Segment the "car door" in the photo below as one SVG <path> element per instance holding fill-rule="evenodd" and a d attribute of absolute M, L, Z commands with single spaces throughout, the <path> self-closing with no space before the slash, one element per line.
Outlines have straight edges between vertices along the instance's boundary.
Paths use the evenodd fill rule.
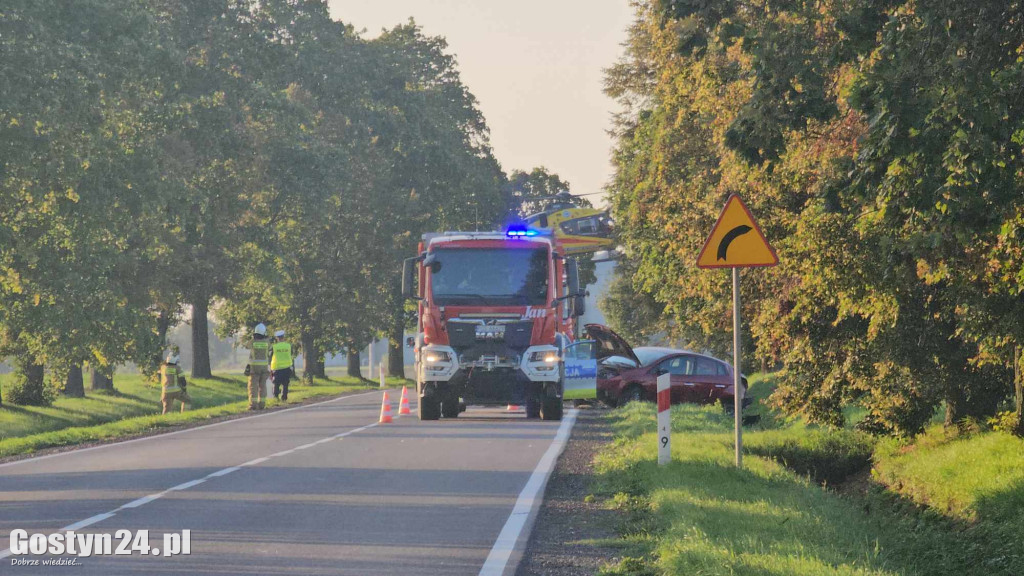
<path fill-rule="evenodd" d="M 720 362 L 704 356 L 694 356 L 691 373 L 687 376 L 688 386 L 693 396 L 693 401 L 701 403 L 713 402 L 716 397 L 717 386 L 723 383 L 723 377 L 719 374 Z"/>
<path fill-rule="evenodd" d="M 597 397 L 597 375 L 596 342 L 591 340 L 578 341 L 567 346 L 563 353 L 563 398 L 571 400 L 588 399 L 593 399 Z"/>
<path fill-rule="evenodd" d="M 688 402 L 691 395 L 687 385 L 686 387 L 687 372 L 690 368 L 691 360 L 689 356 L 683 355 L 671 357 L 661 361 L 654 372 L 657 377 L 664 374 L 670 374 L 671 390 L 671 401 L 675 403 Z"/>

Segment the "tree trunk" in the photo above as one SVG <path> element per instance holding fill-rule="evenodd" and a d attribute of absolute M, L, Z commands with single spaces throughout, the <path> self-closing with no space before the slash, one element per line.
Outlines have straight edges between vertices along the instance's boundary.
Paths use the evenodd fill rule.
<path fill-rule="evenodd" d="M 956 381 L 948 383 L 945 396 L 946 406 L 944 425 L 947 428 L 955 427 L 959 428 L 964 418 L 968 415 L 965 395 L 962 389 Z"/>
<path fill-rule="evenodd" d="M 193 305 L 191 328 L 192 336 L 192 368 L 191 377 L 196 378 L 208 378 L 212 377 L 209 348 L 208 323 L 209 300 L 205 297 L 195 298 Z"/>
<path fill-rule="evenodd" d="M 360 366 L 360 358 L 359 349 L 353 344 L 348 345 L 347 358 L 347 372 L 348 376 L 362 379 L 362 376 Z"/>
<path fill-rule="evenodd" d="M 93 390 L 104 390 L 113 391 L 114 387 L 112 378 L 113 374 L 113 369 L 108 367 L 106 368 L 100 367 L 90 362 L 91 388 Z"/>
<path fill-rule="evenodd" d="M 1024 375 L 1022 375 L 1021 359 L 1021 347 L 1017 344 L 1014 349 L 1014 382 L 1017 424 L 1017 428 L 1016 433 L 1021 436 L 1024 436 Z"/>
<path fill-rule="evenodd" d="M 85 396 L 83 371 L 81 364 L 73 364 L 70 369 L 63 389 L 63 394 L 68 397 L 81 398 Z"/>
<path fill-rule="evenodd" d="M 404 361 L 405 344 L 404 339 L 404 311 L 394 315 L 388 336 L 389 341 L 388 366 L 388 375 L 392 377 L 401 378 L 405 378 Z"/>
<path fill-rule="evenodd" d="M 314 373 L 317 378 L 327 379 L 326 371 L 325 360 L 323 354 L 318 354 L 316 361 L 314 363 Z"/>
<path fill-rule="evenodd" d="M 16 398 L 15 402 L 26 405 L 43 406 L 48 404 L 48 400 L 45 393 L 45 369 L 43 365 L 38 364 L 31 360 L 18 361 L 18 371 L 26 380 L 20 394 L 20 398 Z"/>
<path fill-rule="evenodd" d="M 319 354 L 315 347 L 314 338 L 309 334 L 303 333 L 300 338 L 301 347 L 304 360 L 303 377 L 303 381 L 307 384 L 311 384 L 316 376 L 317 363 Z"/>

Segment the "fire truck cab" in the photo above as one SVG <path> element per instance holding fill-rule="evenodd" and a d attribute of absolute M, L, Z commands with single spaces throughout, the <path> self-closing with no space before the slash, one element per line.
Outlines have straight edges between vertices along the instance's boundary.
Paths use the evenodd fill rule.
<path fill-rule="evenodd" d="M 576 261 L 566 258 L 554 238 L 530 229 L 511 229 L 506 232 L 448 232 L 423 235 L 418 255 L 404 261 L 403 295 L 418 301 L 417 332 L 414 349 L 420 420 L 457 417 L 467 403 L 489 405 L 523 404 L 528 418 L 559 420 L 562 416 L 564 369 L 562 363 L 563 352 L 574 339 L 575 319 L 584 313 L 584 301 Z"/>

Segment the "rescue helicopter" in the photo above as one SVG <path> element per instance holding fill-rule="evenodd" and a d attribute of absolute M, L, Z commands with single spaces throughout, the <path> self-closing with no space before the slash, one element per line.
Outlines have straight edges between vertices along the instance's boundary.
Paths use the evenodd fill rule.
<path fill-rule="evenodd" d="M 613 223 L 608 215 L 608 211 L 581 205 L 576 199 L 586 195 L 575 195 L 563 190 L 554 195 L 535 199 L 537 201 L 549 203 L 542 212 L 528 216 L 525 222 L 530 229 L 549 230 L 561 243 L 566 254 L 578 254 L 591 253 L 614 249 L 614 242 L 611 236 Z"/>

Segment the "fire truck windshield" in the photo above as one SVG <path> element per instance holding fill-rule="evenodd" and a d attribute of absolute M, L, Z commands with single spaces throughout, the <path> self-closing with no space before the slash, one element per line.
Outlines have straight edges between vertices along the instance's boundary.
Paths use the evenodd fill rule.
<path fill-rule="evenodd" d="M 502 306 L 525 305 L 544 305 L 548 296 L 548 251 L 543 248 L 446 248 L 433 251 L 432 263 L 427 267 L 430 272 L 432 299 L 437 305 L 489 305 Z"/>

